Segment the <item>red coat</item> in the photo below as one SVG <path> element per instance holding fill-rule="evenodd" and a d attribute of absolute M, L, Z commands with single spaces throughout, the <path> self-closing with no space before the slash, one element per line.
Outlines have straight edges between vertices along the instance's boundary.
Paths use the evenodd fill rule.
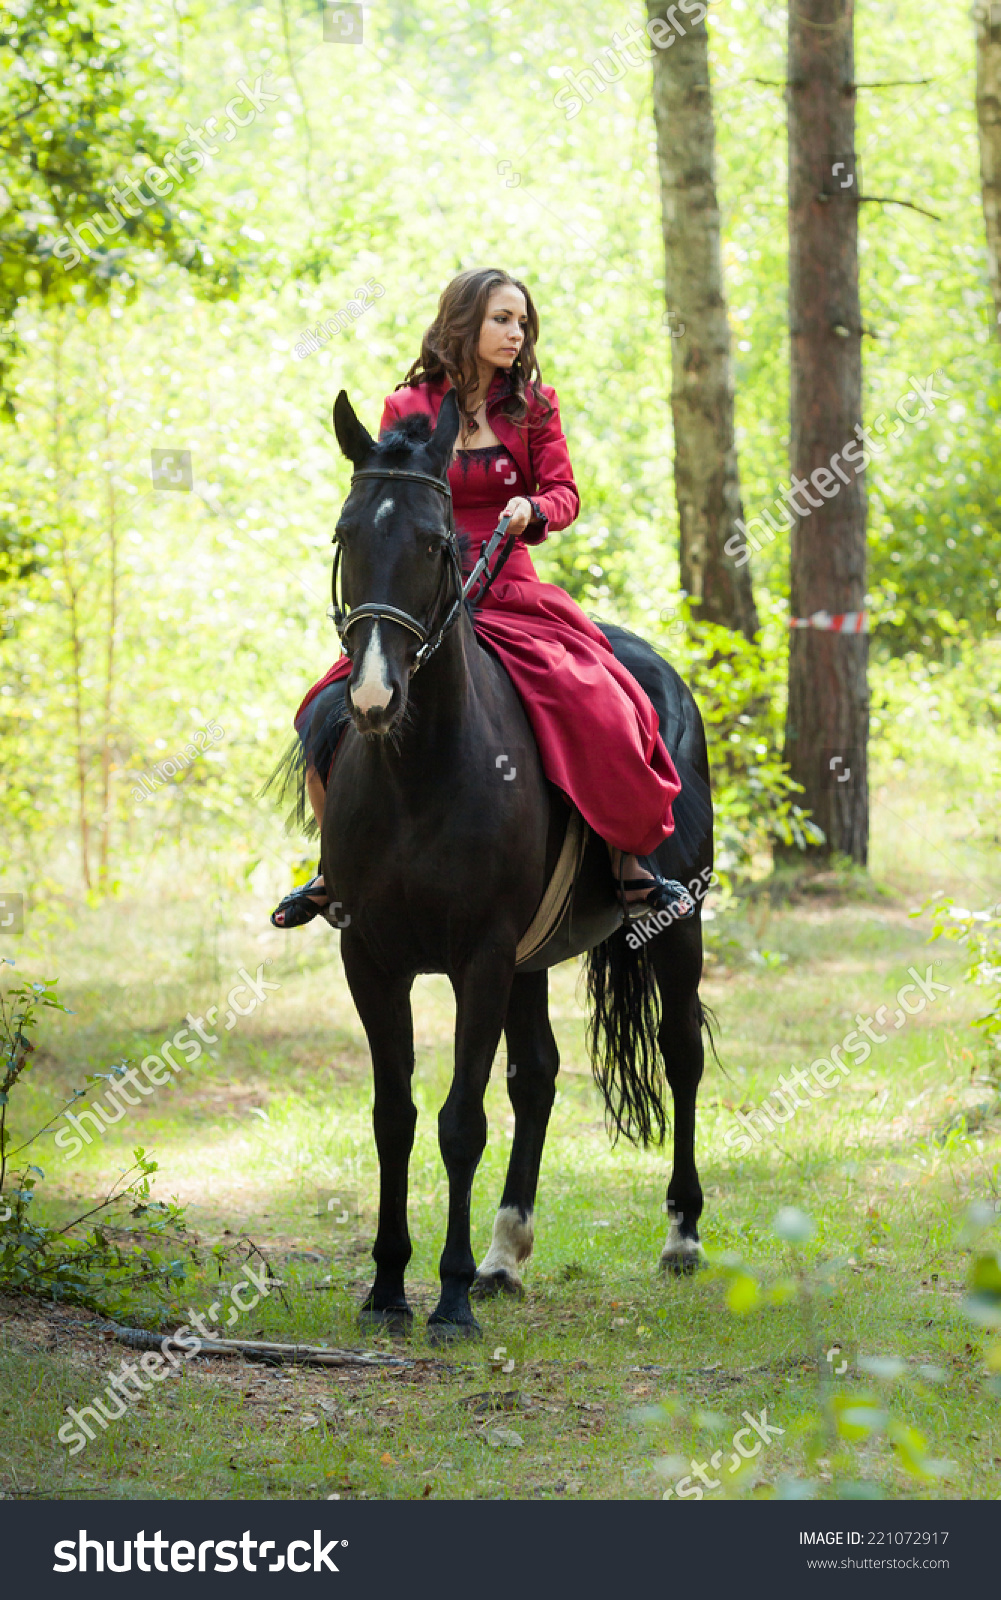
<path fill-rule="evenodd" d="M 457 527 L 470 536 L 466 559 L 471 566 L 509 497 L 530 498 L 537 515 L 515 542 L 511 555 L 474 615 L 474 630 L 505 667 L 521 699 L 534 734 L 545 776 L 568 795 L 597 835 L 627 853 L 650 854 L 674 829 L 672 805 L 682 786 L 661 738 L 655 708 L 632 675 L 617 661 L 606 638 L 562 588 L 539 580 L 526 545 L 540 543 L 551 529 L 567 527 L 578 514 L 580 504 L 553 388 L 542 388 L 553 414 L 533 428 L 518 427 L 496 409 L 506 389 L 506 375 L 499 371 L 488 395 L 488 418 L 501 446 L 472 451 L 448 470 Z M 435 419 L 448 385 L 422 385 L 394 392 L 384 403 L 383 433 L 406 415 L 423 412 Z M 310 702 L 327 684 L 350 675 L 352 664 L 344 654 L 306 696 L 296 718 L 297 727 Z M 544 408 L 534 399 L 529 412 L 540 417 Z"/>
<path fill-rule="evenodd" d="M 521 535 L 527 544 L 540 544 L 551 530 L 558 531 L 570 525 L 580 513 L 580 500 L 561 423 L 555 388 L 540 383 L 540 391 L 552 409 L 550 416 L 531 392 L 526 396 L 530 415 L 520 426 L 496 408 L 507 392 L 506 374 L 498 370 L 487 394 L 487 417 L 492 430 L 516 462 L 526 484 L 538 487 L 531 501 L 540 514 Z M 399 389 L 386 398 L 380 432 L 386 432 L 403 417 L 427 412 L 435 423 L 442 402 L 451 384 L 446 379 L 438 384 Z"/>

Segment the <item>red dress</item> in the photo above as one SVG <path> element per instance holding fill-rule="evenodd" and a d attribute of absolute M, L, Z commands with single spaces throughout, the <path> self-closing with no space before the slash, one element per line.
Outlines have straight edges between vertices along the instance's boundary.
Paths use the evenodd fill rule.
<path fill-rule="evenodd" d="M 448 473 L 457 527 L 469 535 L 468 571 L 511 496 L 528 496 L 537 515 L 515 542 L 505 566 L 474 615 L 474 630 L 507 669 L 531 724 L 546 777 L 566 793 L 598 836 L 627 854 L 648 855 L 673 831 L 672 803 L 682 787 L 660 734 L 655 709 L 635 679 L 616 659 L 605 637 L 564 590 L 539 580 L 526 545 L 544 540 L 549 526 L 564 527 L 574 520 L 580 507 L 553 389 L 541 386 L 553 414 L 526 430 L 493 409 L 508 390 L 507 375 L 498 371 L 488 395 L 488 420 L 501 445 L 460 453 Z M 384 433 L 405 415 L 421 409 L 435 419 L 447 385 L 420 385 L 388 396 L 381 425 Z M 353 670 L 344 654 L 304 698 L 295 721 L 320 690 Z M 528 420 L 541 419 L 543 408 L 534 400 Z"/>

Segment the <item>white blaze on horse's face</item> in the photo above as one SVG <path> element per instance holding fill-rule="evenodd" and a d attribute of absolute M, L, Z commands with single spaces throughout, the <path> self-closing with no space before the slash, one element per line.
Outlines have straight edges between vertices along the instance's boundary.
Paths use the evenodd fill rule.
<path fill-rule="evenodd" d="M 355 708 L 363 715 L 368 715 L 377 710 L 384 710 L 389 704 L 394 690 L 388 678 L 386 659 L 382 650 L 380 621 L 376 620 L 373 624 L 371 633 L 366 647 L 357 681 L 351 685 L 350 697 Z"/>
<path fill-rule="evenodd" d="M 395 507 L 395 502 L 392 496 L 386 496 L 382 501 L 376 511 L 374 517 L 374 524 L 377 525 L 392 513 Z"/>

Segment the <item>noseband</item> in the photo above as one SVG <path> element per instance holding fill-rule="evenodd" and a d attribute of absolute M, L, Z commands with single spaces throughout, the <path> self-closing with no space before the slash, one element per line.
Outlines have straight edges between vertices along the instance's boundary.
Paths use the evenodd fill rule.
<path fill-rule="evenodd" d="M 393 622 L 415 635 L 421 642 L 411 669 L 411 677 L 439 647 L 457 619 L 467 598 L 482 599 L 504 564 L 514 542 L 510 535 L 494 569 L 490 571 L 490 561 L 506 536 L 510 517 L 501 517 L 492 535 L 482 543 L 480 557 L 463 584 L 451 489 L 447 482 L 429 474 L 413 471 L 386 468 L 356 470 L 351 479 L 352 486 L 363 480 L 383 481 L 394 479 L 406 479 L 430 486 L 444 497 L 447 508 L 447 536 L 444 548 L 448 561 L 448 578 L 455 596 L 444 620 L 435 630 L 401 608 L 378 602 L 366 602 L 345 613 L 338 594 L 341 547 L 335 551 L 332 578 L 332 615 L 336 630 L 342 642 L 355 622 L 369 618 Z M 432 614 L 438 607 L 440 594 L 433 603 Z M 486 573 L 486 581 L 473 593 Z"/>

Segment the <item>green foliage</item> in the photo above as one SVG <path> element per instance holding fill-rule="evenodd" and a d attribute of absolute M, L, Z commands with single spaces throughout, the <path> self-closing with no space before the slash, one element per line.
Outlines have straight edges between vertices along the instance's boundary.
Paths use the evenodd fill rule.
<path fill-rule="evenodd" d="M 912 650 L 940 657 L 957 640 L 997 633 L 1001 610 L 1001 389 L 996 372 L 970 392 L 958 391 L 946 408 L 938 408 L 925 433 L 907 440 L 907 453 L 895 462 L 892 476 L 885 470 L 870 499 L 871 588 L 880 641 L 895 653 Z"/>
<path fill-rule="evenodd" d="M 937 214 L 938 222 L 893 204 L 862 204 L 859 213 L 859 263 L 864 332 L 865 420 L 873 426 L 878 449 L 864 477 L 869 504 L 870 600 L 877 623 L 875 651 L 939 653 L 955 638 L 997 632 L 1001 559 L 998 452 L 999 367 L 997 333 L 987 275 L 974 102 L 973 28 L 958 11 L 951 19 L 908 0 L 856 18 L 857 136 L 862 192 L 918 204 Z M 770 506 L 788 480 L 788 340 L 785 141 L 782 84 L 786 75 L 785 11 L 748 5 L 721 7 L 710 15 L 710 32 L 727 292 L 735 350 L 735 383 L 741 479 L 746 518 Z M 753 557 L 754 576 L 774 593 L 787 592 L 787 534 Z M 932 373 L 947 399 L 914 423 L 898 421 L 897 404 Z"/>
<path fill-rule="evenodd" d="M 966 1294 L 962 1302 L 965 1315 L 980 1329 L 1001 1330 L 1001 1252 L 989 1248 L 987 1236 L 995 1220 L 995 1212 L 981 1201 L 969 1206 L 965 1221 L 965 1241 L 972 1247 Z M 985 1358 L 988 1371 L 987 1388 L 1001 1399 L 1001 1339 L 997 1339 L 985 1349 Z"/>
<path fill-rule="evenodd" d="M 969 792 L 982 823 L 978 832 L 985 842 L 993 842 L 998 819 L 999 787 L 996 775 L 996 735 L 1001 729 L 1001 636 L 977 641 L 962 637 L 946 648 L 944 660 L 914 650 L 902 655 L 877 659 L 872 668 L 871 728 L 883 770 L 901 770 L 916 763 L 930 764 L 950 786 Z"/>
<path fill-rule="evenodd" d="M 977 911 L 956 905 L 950 896 L 931 901 L 912 915 L 919 916 L 931 908 L 933 927 L 930 943 L 942 937 L 964 946 L 968 964 L 964 976 L 967 983 L 990 990 L 988 1009 L 970 1024 L 980 1032 L 985 1046 L 987 1076 L 1001 1096 L 1001 905 Z"/>
<path fill-rule="evenodd" d="M 801 1308 L 805 1332 L 816 1357 L 817 1377 L 817 1407 L 798 1416 L 795 1431 L 805 1439 L 808 1472 L 814 1472 L 823 1458 L 829 1458 L 839 1499 L 880 1497 L 875 1485 L 849 1476 L 853 1469 L 852 1447 L 885 1436 L 892 1445 L 897 1463 L 912 1479 L 933 1484 L 952 1474 L 953 1463 L 932 1459 L 926 1439 L 900 1416 L 893 1413 L 887 1399 L 859 1386 L 835 1387 L 817 1337 L 817 1303 L 832 1297 L 837 1265 L 821 1256 L 809 1267 L 798 1252 L 818 1234 L 815 1220 L 797 1207 L 786 1206 L 773 1219 L 773 1233 L 792 1250 L 792 1274 L 766 1286 L 737 1256 L 723 1256 L 713 1267 L 727 1285 L 726 1306 L 734 1315 L 743 1316 L 794 1300 Z M 907 1377 L 906 1364 L 895 1357 L 860 1358 L 858 1368 L 885 1386 Z M 782 1480 L 780 1498 L 814 1499 L 818 1483 L 811 1479 Z M 918 1386 L 925 1380 L 919 1373 Z"/>
<path fill-rule="evenodd" d="M 152 256 L 182 266 L 214 294 L 235 289 L 235 263 L 221 263 L 197 234 L 195 215 L 155 195 L 136 211 L 133 201 L 115 209 L 114 185 L 162 164 L 167 131 L 142 107 L 153 85 L 176 85 L 176 65 L 157 43 L 135 37 L 136 15 L 115 0 L 8 0 L 0 27 L 0 340 L 0 398 L 9 415 L 13 415 L 8 366 L 18 346 L 12 322 L 20 302 L 104 304 L 113 292 L 130 304 L 139 294 Z M 84 224 L 91 224 L 83 251 L 58 245 Z M 104 230 L 90 222 L 96 213 L 106 220 Z"/>
<path fill-rule="evenodd" d="M 34 1046 L 26 1031 L 35 1023 L 39 1010 L 49 1009 L 64 1012 L 68 1010 L 55 993 L 55 979 L 38 983 L 13 985 L 6 994 L 0 993 L 0 1062 L 3 1068 L 3 1076 L 0 1080 L 0 1192 L 3 1188 L 11 1138 L 7 1122 L 10 1094 L 19 1080 L 30 1067 Z M 15 964 L 4 958 L 0 958 L 0 966 Z"/>
<path fill-rule="evenodd" d="M 131 1302 L 138 1286 L 157 1286 L 162 1290 L 184 1276 L 183 1263 L 151 1247 L 150 1241 L 184 1224 L 178 1207 L 149 1202 L 150 1180 L 158 1166 L 140 1146 L 135 1149 L 133 1166 L 122 1172 L 107 1195 L 89 1211 L 58 1228 L 37 1221 L 32 1211 L 37 1183 L 46 1176 L 41 1166 L 29 1162 L 7 1183 L 9 1160 L 35 1143 L 43 1128 L 13 1148 L 8 1118 L 12 1091 L 31 1066 L 35 1047 L 28 1033 L 42 1009 L 68 1011 L 55 994 L 55 980 L 16 985 L 0 996 L 0 1210 L 0 1290 L 80 1304 L 110 1315 L 120 1314 Z M 143 1218 L 144 1242 L 138 1245 L 131 1233 L 109 1228 L 109 1214 L 125 1205 Z"/>
<path fill-rule="evenodd" d="M 804 850 L 809 843 L 821 843 L 824 835 L 794 799 L 802 788 L 792 780 L 780 756 L 783 737 L 786 628 L 778 607 L 773 606 L 764 614 L 761 631 L 753 643 L 723 627 L 692 621 L 687 603 L 681 600 L 672 613 L 669 645 L 663 652 L 693 689 L 705 722 L 712 775 L 718 857 L 723 872 L 744 874 L 757 856 L 768 852 L 776 842 Z"/>
<path fill-rule="evenodd" d="M 970 1317 L 982 1325 L 1001 1328 L 1001 1255 L 997 1252 L 981 1251 L 972 1259 L 969 1282 L 969 1292 L 964 1301 L 964 1308 Z"/>
<path fill-rule="evenodd" d="M 752 558 L 763 635 L 753 647 L 720 631 L 687 629 L 678 580 L 669 397 L 672 336 L 664 322 L 663 255 L 648 66 L 636 65 L 568 120 L 553 104 L 567 70 L 588 69 L 622 24 L 609 0 L 556 10 L 535 0 L 489 15 L 459 0 L 367 11 L 364 50 L 323 44 L 319 6 L 139 6 L 132 0 L 15 0 L 0 36 L 0 285 L 23 351 L 12 373 L 18 416 L 0 460 L 0 827 L 15 870 L 38 887 L 81 875 L 107 891 L 194 838 L 237 880 L 261 860 L 289 866 L 278 818 L 251 801 L 288 739 L 294 705 L 337 652 L 328 619 L 330 532 L 348 480 L 328 426 L 332 396 L 346 386 L 369 427 L 413 358 L 442 286 L 457 269 L 496 261 L 526 278 L 540 309 L 542 376 L 556 385 L 582 500 L 581 518 L 532 554 L 541 577 L 561 583 L 589 610 L 653 638 L 692 683 L 708 723 L 724 872 L 762 865 L 774 843 L 803 846 L 816 836 L 782 765 L 788 550 L 782 537 Z M 888 762 L 933 701 L 938 738 L 974 751 L 978 722 L 997 722 L 997 689 L 974 637 L 989 634 L 998 558 L 998 359 L 990 323 L 974 130 L 970 27 L 906 0 L 890 16 L 858 21 L 859 79 L 895 80 L 902 57 L 925 88 L 859 92 L 860 144 L 867 190 L 913 199 L 944 215 L 942 226 L 891 205 L 861 209 L 868 418 L 886 412 L 934 367 L 948 375 L 949 400 L 888 443 L 869 469 L 875 760 Z M 753 518 L 789 480 L 784 111 L 781 92 L 758 81 L 784 78 L 785 13 L 743 5 L 718 8 L 710 19 L 725 274 L 731 321 L 744 516 Z M 51 252 L 60 232 L 105 206 L 113 184 L 142 172 L 261 72 L 280 98 L 172 196 L 149 208 L 70 272 Z M 303 361 L 293 354 L 301 330 L 343 306 L 370 276 L 386 291 L 360 319 Z M 213 715 L 227 739 L 141 802 L 134 785 Z M 151 447 L 192 450 L 193 492 L 163 493 L 150 480 Z"/>

